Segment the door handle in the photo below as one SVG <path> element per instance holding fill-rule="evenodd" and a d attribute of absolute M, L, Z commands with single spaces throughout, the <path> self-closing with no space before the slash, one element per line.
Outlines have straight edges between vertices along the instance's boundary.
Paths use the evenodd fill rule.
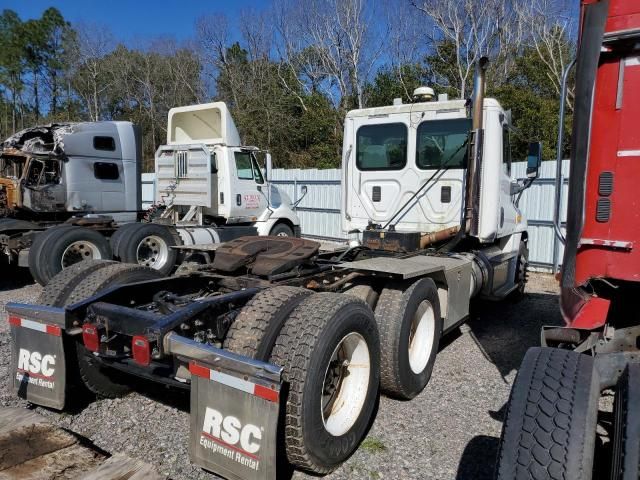
<path fill-rule="evenodd" d="M 237 206 L 241 206 L 242 202 L 242 198 L 241 194 L 237 194 L 236 196 L 236 200 Z"/>

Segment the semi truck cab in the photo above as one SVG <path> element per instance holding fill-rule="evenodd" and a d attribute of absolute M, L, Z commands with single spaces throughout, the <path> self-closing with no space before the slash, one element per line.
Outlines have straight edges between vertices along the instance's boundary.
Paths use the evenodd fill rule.
<path fill-rule="evenodd" d="M 227 106 L 222 101 L 206 104 L 173 108 L 169 112 L 167 144 L 160 147 L 156 154 L 156 201 L 168 206 L 165 217 L 171 217 L 177 223 L 189 223 L 203 225 L 254 225 L 260 235 L 291 233 L 299 235 L 300 223 L 288 196 L 269 182 L 271 170 L 271 154 L 254 147 L 243 145 Z"/>
<path fill-rule="evenodd" d="M 384 224 L 393 219 L 396 230 L 432 233 L 459 226 L 465 198 L 467 165 L 469 161 L 469 133 L 472 127 L 465 101 L 444 99 L 437 101 L 421 101 L 414 103 L 356 110 L 348 112 L 345 128 L 343 170 L 344 200 L 343 231 L 364 230 L 371 224 Z M 483 111 L 485 130 L 482 147 L 483 161 L 481 184 L 478 240 L 488 244 L 500 237 L 527 230 L 526 220 L 512 198 L 510 131 L 510 113 L 505 111 L 496 99 L 484 99 Z M 430 183 L 417 197 L 412 198 L 425 182 Z"/>
<path fill-rule="evenodd" d="M 64 220 L 74 215 L 85 213 L 108 214 L 120 222 L 135 221 L 141 204 L 140 173 L 140 130 L 130 122 L 121 121 L 53 124 L 25 129 L 4 141 L 0 152 L 0 216 L 45 221 Z"/>

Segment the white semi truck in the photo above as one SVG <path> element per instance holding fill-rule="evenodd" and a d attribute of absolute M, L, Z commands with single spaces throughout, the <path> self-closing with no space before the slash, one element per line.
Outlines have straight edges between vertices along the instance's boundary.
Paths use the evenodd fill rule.
<path fill-rule="evenodd" d="M 165 274 L 170 272 L 181 257 L 181 252 L 173 247 L 206 242 L 216 243 L 247 235 L 300 235 L 300 223 L 288 197 L 268 182 L 272 160 L 269 153 L 241 145 L 240 138 L 226 105 L 221 102 L 170 109 L 168 141 L 156 153 L 157 201 L 151 212 L 141 212 L 140 168 L 142 160 L 140 131 L 133 123 L 120 121 L 58 124 L 24 130 L 6 140 L 0 153 L 0 216 L 0 249 L 7 263 L 28 268 L 39 283 L 45 284 L 59 271 L 81 260 L 114 258 L 126 262 L 149 266 Z M 259 155 L 265 161 L 258 163 Z"/>
<path fill-rule="evenodd" d="M 86 389 L 100 396 L 124 395 L 136 376 L 191 392 L 190 458 L 199 466 L 231 479 L 275 479 L 286 464 L 317 474 L 332 472 L 356 450 L 372 421 L 379 391 L 396 398 L 411 399 L 423 390 L 430 378 L 441 337 L 467 319 L 472 297 L 500 299 L 523 290 L 526 279 L 526 222 L 517 207 L 517 196 L 537 175 L 540 162 L 540 144 L 532 144 L 527 181 L 510 181 L 509 116 L 495 100 L 484 99 L 484 61 L 478 68 L 473 102 L 431 101 L 429 90 L 419 90 L 415 103 L 349 112 L 345 126 L 343 162 L 344 225 L 355 237 L 349 247 L 325 252 L 311 240 L 277 237 L 243 237 L 218 246 L 212 262 L 170 277 L 138 265 L 83 262 L 56 276 L 43 292 L 38 305 L 7 304 L 13 342 L 13 385 L 15 393 L 33 403 L 63 410 L 72 403 L 71 389 Z M 26 359 L 35 354 L 57 359 L 50 381 L 41 384 L 42 371 L 32 371 Z"/>

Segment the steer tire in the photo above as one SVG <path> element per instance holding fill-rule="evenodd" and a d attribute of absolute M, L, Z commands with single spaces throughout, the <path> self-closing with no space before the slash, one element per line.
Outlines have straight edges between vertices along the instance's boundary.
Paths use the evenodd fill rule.
<path fill-rule="evenodd" d="M 612 443 L 612 465 L 610 479 L 615 480 L 638 480 L 640 476 L 640 411 L 638 407 L 640 400 L 640 365 L 629 363 L 622 375 L 617 386 L 614 407 L 614 425 Z"/>
<path fill-rule="evenodd" d="M 182 244 L 179 236 L 172 227 L 157 224 L 147 223 L 137 223 L 128 228 L 117 241 L 117 252 L 118 256 L 122 262 L 137 264 L 150 267 L 165 275 L 169 274 L 176 265 L 178 258 L 178 251 L 172 247 Z M 156 257 L 149 258 L 147 263 L 140 263 L 138 256 L 138 250 L 142 245 L 143 241 L 150 237 L 154 237 L 146 243 L 149 249 L 155 249 Z M 164 255 L 164 260 L 159 256 Z M 148 255 L 153 255 L 150 251 Z"/>
<path fill-rule="evenodd" d="M 115 264 L 117 262 L 106 260 L 89 260 L 75 264 L 70 267 L 63 270 L 54 276 L 44 288 L 41 293 L 37 301 L 38 305 L 55 306 L 62 306 L 69 295 L 87 276 L 99 269 Z"/>
<path fill-rule="evenodd" d="M 526 241 L 521 241 L 520 243 L 518 256 L 516 260 L 516 266 L 514 282 L 517 288 L 509 295 L 511 301 L 514 303 L 521 301 L 525 296 L 525 291 L 528 278 L 528 270 L 529 262 L 528 264 L 529 253 L 528 246 Z"/>
<path fill-rule="evenodd" d="M 94 246 L 95 252 L 86 250 L 86 260 L 97 259 L 108 260 L 112 259 L 112 251 L 106 238 L 98 232 L 89 228 L 78 226 L 61 225 L 51 228 L 36 236 L 29 253 L 29 268 L 34 278 L 40 285 L 45 285 L 59 272 L 63 269 L 62 262 L 65 250 L 74 243 L 81 241 Z"/>
<path fill-rule="evenodd" d="M 268 361 L 277 338 L 288 316 L 300 302 L 310 295 L 310 291 L 302 288 L 283 286 L 279 286 L 260 291 L 242 309 L 229 329 L 223 346 L 230 351 L 256 359 L 264 361 Z"/>
<path fill-rule="evenodd" d="M 380 294 L 375 311 L 376 320 L 380 334 L 381 352 L 381 388 L 387 395 L 404 400 L 412 399 L 424 389 L 430 379 L 437 354 L 439 343 L 443 328 L 438 294 L 435 282 L 429 278 L 424 278 L 415 282 L 403 292 L 401 284 L 393 288 L 385 288 Z M 424 304 L 431 314 L 427 311 L 422 321 L 427 322 L 420 332 L 420 337 L 413 337 L 419 341 L 424 339 L 424 348 L 417 352 L 410 353 L 414 316 Z M 412 358 L 415 359 L 412 367 Z"/>
<path fill-rule="evenodd" d="M 136 265 L 122 264 L 115 263 L 95 271 L 84 278 L 68 296 L 64 305 L 70 305 L 92 296 L 109 287 L 129 283 L 162 278 L 160 273 L 152 269 Z M 80 376 L 85 386 L 92 392 L 100 397 L 113 398 L 121 396 L 129 392 L 129 387 L 120 381 L 120 376 L 117 372 L 103 368 L 94 358 L 91 352 L 86 349 L 82 343 L 77 342 L 76 347 L 78 367 Z"/>
<path fill-rule="evenodd" d="M 281 439 L 289 463 L 301 469 L 317 474 L 326 474 L 334 470 L 354 452 L 368 431 L 377 404 L 379 379 L 379 340 L 373 312 L 362 301 L 347 295 L 332 293 L 318 293 L 307 297 L 295 308 L 287 320 L 275 344 L 270 362 L 284 367 L 283 378 L 288 391 L 281 416 L 282 422 L 280 429 Z M 327 375 L 341 365 L 349 370 L 340 374 L 334 391 L 338 393 L 329 404 L 323 405 L 323 400 L 332 397 L 325 394 Z M 341 344 L 346 352 L 353 347 L 349 361 L 355 362 L 353 366 L 337 357 L 333 363 L 331 358 L 342 353 Z M 331 424 L 334 412 L 342 419 L 342 423 Z M 331 409 L 326 424 L 322 407 Z M 353 342 L 349 347 L 345 341 Z M 334 410 L 340 404 L 343 408 Z"/>
<path fill-rule="evenodd" d="M 571 479 L 588 480 L 592 478 L 599 395 L 599 381 L 593 357 L 571 351 L 545 347 L 535 347 L 527 351 L 512 388 L 500 442 L 496 478 L 500 480 L 514 480 L 546 479 L 550 480 Z"/>
<path fill-rule="evenodd" d="M 290 237 L 295 237 L 293 230 L 287 224 L 283 223 L 278 223 L 273 226 L 269 233 L 269 236 Z"/>

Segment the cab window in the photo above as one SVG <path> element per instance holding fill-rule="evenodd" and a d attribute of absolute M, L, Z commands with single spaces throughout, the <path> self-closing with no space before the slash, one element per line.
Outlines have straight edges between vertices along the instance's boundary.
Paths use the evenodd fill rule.
<path fill-rule="evenodd" d="M 389 124 L 369 125 L 363 126 L 358 129 L 356 136 L 356 164 L 359 170 L 399 170 L 405 167 L 407 155 L 407 144 L 408 130 L 405 124 L 399 123 L 387 123 Z"/>
<path fill-rule="evenodd" d="M 419 169 L 459 168 L 466 168 L 467 162 L 467 143 L 469 132 L 471 128 L 471 120 L 466 118 L 458 118 L 460 119 L 432 120 L 422 122 L 417 130 L 416 164 Z"/>
<path fill-rule="evenodd" d="M 251 155 L 252 165 L 253 170 L 254 178 L 257 184 L 264 184 L 264 178 L 261 169 L 260 169 L 256 159 L 255 156 Z"/>
<path fill-rule="evenodd" d="M 237 175 L 239 179 L 246 180 L 255 180 L 259 184 L 264 184 L 264 179 L 262 173 L 259 168 L 255 159 L 251 152 L 238 151 L 240 152 L 234 152 Z"/>

